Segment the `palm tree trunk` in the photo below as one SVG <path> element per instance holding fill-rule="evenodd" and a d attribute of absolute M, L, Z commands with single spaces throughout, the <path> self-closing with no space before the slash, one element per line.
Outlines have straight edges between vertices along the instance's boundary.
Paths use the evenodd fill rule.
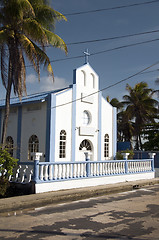
<path fill-rule="evenodd" d="M 5 147 L 6 138 L 7 130 L 8 121 L 10 109 L 10 97 L 11 93 L 12 81 L 12 71 L 11 62 L 9 61 L 8 77 L 8 82 L 6 95 L 5 106 L 5 113 L 3 123 L 2 136 L 1 141 L 2 149 L 6 148 Z"/>
<path fill-rule="evenodd" d="M 141 135 L 139 133 L 139 140 L 140 146 L 140 150 L 143 150 L 142 146 Z"/>
<path fill-rule="evenodd" d="M 136 137 L 136 147 L 135 145 L 137 152 L 139 149 L 139 145 L 138 134 Z"/>
<path fill-rule="evenodd" d="M 3 150 L 5 147 L 5 145 L 7 130 L 8 121 L 10 109 L 10 99 L 11 89 L 11 85 L 9 82 L 7 89 L 6 99 L 5 108 L 5 113 L 3 123 L 2 137 L 1 141 L 2 147 Z"/>

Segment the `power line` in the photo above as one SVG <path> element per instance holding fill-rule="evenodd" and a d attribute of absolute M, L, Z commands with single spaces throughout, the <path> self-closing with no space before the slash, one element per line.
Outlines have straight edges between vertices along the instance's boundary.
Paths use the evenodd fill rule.
<path fill-rule="evenodd" d="M 83 97 L 82 98 L 83 99 L 96 94 L 102 91 L 104 91 L 119 84 L 128 80 L 140 74 L 141 74 L 145 71 L 159 64 L 159 61 L 157 61 L 157 62 L 141 70 L 136 73 L 125 78 L 119 81 L 104 88 L 102 88 L 102 89 L 95 92 L 87 95 Z M 78 101 L 81 101 L 81 98 L 79 98 L 77 99 L 76 99 L 72 101 L 70 101 L 66 103 L 57 105 L 53 107 L 50 108 L 53 109 L 55 108 L 64 106 Z"/>
<path fill-rule="evenodd" d="M 154 70 L 145 72 L 147 70 L 159 64 L 159 61 L 157 61 L 157 62 L 141 70 L 136 73 L 129 76 L 119 81 L 104 88 L 102 88 L 102 89 L 95 92 L 87 95 L 83 97 L 82 98 L 86 98 L 90 96 L 94 95 L 98 93 L 106 90 L 117 85 L 138 75 L 146 73 L 154 72 L 155 71 L 159 71 L 159 69 Z M 80 100 L 82 99 L 80 98 L 78 99 L 76 99 L 72 101 L 52 107 L 53 108 L 54 108 L 66 105 Z M 46 92 L 42 92 L 34 93 L 27 95 L 27 99 L 28 98 L 32 96 L 38 95 L 46 93 L 46 94 L 51 92 L 53 91 L 50 91 Z M 18 97 L 13 97 L 10 99 L 15 99 Z M 70 88 L 68 87 L 67 87 L 62 90 L 64 90 Z M 0 99 L 0 101 L 6 100 L 4 99 Z"/>
<path fill-rule="evenodd" d="M 154 0 L 152 1 L 148 1 L 141 3 L 137 3 L 126 5 L 117 6 L 113 7 L 107 8 L 98 9 L 85 11 L 81 12 L 68 13 L 62 14 L 65 15 L 66 17 L 68 16 L 72 16 L 84 14 L 93 13 L 105 11 L 115 10 L 124 8 L 133 7 L 137 6 L 146 5 L 159 2 L 159 0 Z"/>
<path fill-rule="evenodd" d="M 148 71 L 147 71 L 140 74 L 148 74 L 154 72 L 159 72 L 159 69 L 154 70 Z"/>
<path fill-rule="evenodd" d="M 159 38 L 154 39 L 150 40 L 134 43 L 125 45 L 117 47 L 104 50 L 97 52 L 92 53 L 90 56 L 94 56 L 100 54 L 113 51 L 122 49 L 135 46 L 144 44 L 149 43 L 150 43 L 154 42 L 159 41 Z M 49 61 L 53 63 L 56 62 L 71 60 L 76 59 L 83 58 L 83 55 L 77 55 L 79 56 L 68 57 L 59 59 L 51 60 Z M 33 67 L 33 66 L 31 63 L 30 65 L 26 65 L 25 67 Z"/>
<path fill-rule="evenodd" d="M 91 54 L 91 55 L 95 55 L 103 53 L 112 51 L 121 49 L 134 46 L 140 45 L 153 42 L 158 41 L 159 41 L 159 38 L 156 38 L 158 39 L 154 39 L 140 42 L 136 43 L 134 43 L 130 44 L 117 47 L 114 48 L 101 51 Z"/>
<path fill-rule="evenodd" d="M 159 30 L 154 30 L 150 31 L 147 31 L 138 33 L 130 34 L 123 35 L 111 37 L 97 39 L 89 40 L 80 41 L 74 42 L 66 43 L 67 46 L 76 45 L 89 43 L 93 43 L 97 42 L 106 41 L 119 39 L 132 37 L 137 36 L 147 35 L 148 34 L 159 33 Z M 53 47 L 53 45 L 49 44 L 44 47 Z M 37 45 L 40 47 L 42 47 L 42 45 Z M 7 48 L 4 50 L 8 50 Z M 62 46 L 61 44 L 60 46 Z"/>
<path fill-rule="evenodd" d="M 88 43 L 92 43 L 96 42 L 105 41 L 119 39 L 131 37 L 143 35 L 155 33 L 158 33 L 159 31 L 159 30 L 152 30 L 154 31 L 149 31 L 137 33 L 124 35 L 111 37 L 98 39 L 90 40 L 80 41 L 78 42 L 66 43 L 67 46 L 71 45 L 75 45 Z M 49 46 L 45 46 L 48 47 L 53 45 L 47 45 Z"/>
<path fill-rule="evenodd" d="M 92 56 L 104 53 L 113 51 L 118 50 L 125 48 L 126 48 L 130 47 L 144 44 L 149 43 L 156 42 L 154 41 L 159 41 L 159 38 L 155 39 L 139 42 L 130 44 L 117 47 L 109 49 L 104 50 L 97 52 L 91 54 L 90 56 Z M 56 62 L 70 60 L 74 59 L 83 58 L 83 55 L 78 55 L 80 56 L 69 57 L 58 59 L 52 60 L 49 62 Z M 28 67 L 32 66 L 33 65 L 28 65 Z"/>

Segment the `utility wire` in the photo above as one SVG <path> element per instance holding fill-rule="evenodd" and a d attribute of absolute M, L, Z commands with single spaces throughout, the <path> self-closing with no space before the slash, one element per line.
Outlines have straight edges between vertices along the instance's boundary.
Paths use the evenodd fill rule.
<path fill-rule="evenodd" d="M 104 53 L 113 51 L 122 49 L 135 46 L 144 44 L 149 43 L 150 43 L 154 42 L 159 41 L 159 38 L 157 38 L 155 39 L 150 40 L 134 43 L 130 44 L 117 47 L 104 50 L 97 52 L 91 53 L 90 57 L 91 56 L 92 56 Z M 55 62 L 58 62 L 63 61 L 76 59 L 83 58 L 83 55 L 77 55 L 79 56 L 69 57 L 59 59 L 51 60 L 49 61 L 53 63 Z M 26 65 L 25 67 L 33 67 L 33 66 L 31 63 L 30 65 Z"/>
<path fill-rule="evenodd" d="M 97 39 L 89 40 L 80 41 L 74 42 L 69 42 L 65 44 L 68 46 L 77 45 L 81 44 L 92 43 L 104 41 L 114 40 L 119 39 L 132 37 L 137 36 L 147 35 L 148 34 L 159 33 L 159 30 L 153 30 L 151 31 L 147 31 L 138 33 L 130 34 L 123 35 L 111 37 Z M 49 44 L 44 46 L 47 48 L 48 47 L 53 47 L 53 45 Z M 40 47 L 42 47 L 42 45 L 37 45 Z M 7 48 L 4 50 L 8 50 Z M 62 46 L 61 44 L 60 46 Z"/>
<path fill-rule="evenodd" d="M 149 69 L 159 64 L 159 61 L 157 61 L 157 62 L 147 67 L 132 75 L 128 76 L 128 77 L 121 80 L 104 88 L 102 88 L 102 89 L 90 94 L 83 97 L 82 98 L 85 98 L 106 90 L 119 84 L 136 76 L 142 74 L 151 73 L 149 72 L 159 71 L 159 69 L 154 70 L 150 71 L 146 71 Z M 53 91 L 49 91 L 45 92 L 42 92 L 34 93 L 27 95 L 27 99 L 32 98 L 32 96 L 43 94 L 45 93 L 46 94 L 51 92 Z M 76 99 L 72 101 L 53 107 L 51 108 L 54 108 L 66 105 L 77 101 L 81 100 L 81 98 L 78 99 Z M 69 89 L 69 87 L 67 87 L 61 90 Z M 17 99 L 17 97 L 13 97 L 10 99 Z M 0 101 L 4 101 L 6 99 L 0 99 Z M 57 90 L 58 92 L 58 89 Z"/>
<path fill-rule="evenodd" d="M 130 44 L 117 47 L 114 48 L 101 51 L 91 54 L 91 55 L 95 55 L 103 53 L 112 51 L 117 50 L 124 48 L 135 46 L 148 43 L 155 42 L 155 41 L 159 41 L 159 38 L 155 39 L 139 42 L 137 43 L 134 43 Z"/>
<path fill-rule="evenodd" d="M 91 43 L 103 41 L 107 41 L 112 40 L 125 38 L 137 36 L 144 35 L 148 34 L 157 33 L 159 32 L 159 30 L 152 30 L 154 31 L 149 31 L 138 33 L 124 35 L 111 37 L 99 39 L 89 40 L 82 41 L 69 43 L 66 43 L 67 46 L 72 45 L 76 45 L 80 44 Z M 53 46 L 51 45 L 47 45 L 46 47 Z"/>
<path fill-rule="evenodd" d="M 141 73 L 142 74 L 146 74 L 154 72 L 159 72 L 159 69 L 154 70 L 148 71 Z"/>
<path fill-rule="evenodd" d="M 68 13 L 62 14 L 67 17 L 68 16 L 72 16 L 84 14 L 93 13 L 105 11 L 107 11 L 121 9 L 125 8 L 138 6 L 142 5 L 146 5 L 159 2 L 159 0 L 155 0 L 151 1 L 147 1 L 142 3 L 137 3 L 126 5 L 117 6 L 108 8 L 105 8 L 92 10 L 80 12 Z"/>
<path fill-rule="evenodd" d="M 90 57 L 96 55 L 104 53 L 113 51 L 118 50 L 125 48 L 126 48 L 130 47 L 144 44 L 149 43 L 156 42 L 154 41 L 159 41 L 159 38 L 155 39 L 139 42 L 130 44 L 117 47 L 113 48 L 100 51 L 99 52 L 91 53 Z M 83 55 L 77 55 L 79 56 L 69 57 L 59 59 L 51 60 L 49 61 L 51 62 L 56 62 L 70 60 L 74 59 L 83 58 Z M 29 66 L 25 66 L 27 67 L 31 67 L 33 65 L 27 65 Z"/>
<path fill-rule="evenodd" d="M 126 81 L 138 75 L 151 68 L 159 64 L 159 61 L 157 61 L 157 62 L 141 70 L 136 73 L 125 78 L 119 81 L 104 88 L 102 88 L 102 89 L 95 92 L 87 95 L 83 97 L 82 98 L 83 99 L 96 94 L 100 92 L 104 91 L 121 83 Z M 51 109 L 52 109 L 64 106 L 78 101 L 81 101 L 81 98 L 80 98 L 76 99 L 72 101 L 70 101 L 66 103 L 57 105 L 58 106 L 51 107 Z"/>

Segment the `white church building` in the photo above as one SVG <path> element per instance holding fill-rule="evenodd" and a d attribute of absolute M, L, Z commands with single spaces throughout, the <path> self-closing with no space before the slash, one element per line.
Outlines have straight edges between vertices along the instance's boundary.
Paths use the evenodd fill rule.
<path fill-rule="evenodd" d="M 150 153 L 150 159 L 145 159 L 127 160 L 128 153 L 124 153 L 124 160 L 114 160 L 116 155 L 117 135 L 117 128 L 116 109 L 110 105 L 102 95 L 99 89 L 99 77 L 89 64 L 87 63 L 73 71 L 73 84 L 66 88 L 44 93 L 36 94 L 27 96 L 20 101 L 16 98 L 11 98 L 11 106 L 7 132 L 7 137 L 6 142 L 12 156 L 19 159 L 18 165 L 14 170 L 13 175 L 9 176 L 9 180 L 18 183 L 31 183 L 33 193 L 37 193 L 82 187 L 86 187 L 145 179 L 149 179 L 154 178 L 154 153 Z M 2 132 L 2 125 L 4 114 L 5 101 L 0 100 L 0 137 Z"/>
<path fill-rule="evenodd" d="M 32 152 L 42 152 L 43 154 L 40 161 L 47 162 L 84 161 L 87 155 L 91 161 L 109 160 L 114 159 L 116 154 L 117 134 L 117 130 L 116 109 L 108 103 L 99 90 L 99 77 L 90 65 L 87 63 L 73 71 L 73 84 L 66 88 L 48 92 L 32 95 L 25 97 L 20 101 L 16 98 L 11 98 L 11 106 L 7 132 L 7 145 L 14 148 L 10 153 L 21 162 L 32 161 Z M 4 113 L 4 101 L 0 100 L 0 136 L 2 132 L 2 125 Z"/>

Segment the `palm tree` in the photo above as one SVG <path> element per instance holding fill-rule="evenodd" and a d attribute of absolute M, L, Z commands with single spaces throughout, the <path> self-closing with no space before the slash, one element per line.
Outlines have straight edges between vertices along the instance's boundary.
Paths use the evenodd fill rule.
<path fill-rule="evenodd" d="M 155 95 L 156 93 L 159 100 L 159 88 L 158 90 L 154 90 L 153 92 Z M 159 79 L 158 77 L 155 81 L 156 84 L 159 85 Z"/>
<path fill-rule="evenodd" d="M 123 103 L 118 100 L 117 98 L 113 98 L 113 99 L 110 100 L 112 101 L 109 101 L 112 106 L 117 108 L 117 110 L 118 112 L 122 110 L 123 108 Z"/>
<path fill-rule="evenodd" d="M 157 107 L 156 107 L 158 102 L 154 99 L 152 97 L 153 90 L 150 87 L 149 89 L 147 83 L 143 82 L 139 82 L 141 83 L 136 84 L 134 88 L 133 88 L 127 84 L 126 89 L 128 90 L 129 94 L 129 95 L 122 96 L 124 100 L 123 103 L 126 107 L 126 114 L 128 114 L 129 118 L 133 120 L 134 122 L 134 127 L 135 133 L 134 133 L 136 140 L 136 150 L 142 150 L 141 131 L 143 126 L 148 123 L 152 123 L 155 122 L 155 115 L 156 115 L 158 111 Z"/>
<path fill-rule="evenodd" d="M 117 126 L 118 136 L 118 141 L 122 141 L 122 142 L 126 141 L 131 142 L 132 137 L 134 132 L 134 126 L 133 122 L 132 122 L 130 117 L 126 111 L 122 110 L 122 111 L 118 113 L 117 117 L 118 121 L 117 119 L 118 128 Z"/>
<path fill-rule="evenodd" d="M 50 7 L 47 0 L 1 0 L 0 7 L 0 54 L 1 74 L 2 82 L 6 90 L 6 101 L 5 114 L 3 124 L 2 137 L 1 142 L 3 147 L 4 147 L 6 136 L 7 122 L 8 122 L 10 103 L 10 98 L 12 87 L 15 93 L 20 99 L 25 91 L 26 94 L 26 78 L 25 59 L 27 58 L 37 73 L 40 81 L 40 65 L 43 64 L 47 71 L 54 79 L 53 72 L 49 58 L 46 53 L 45 45 L 50 44 L 57 48 L 61 48 L 63 50 L 67 53 L 67 47 L 65 43 L 59 36 L 54 33 L 55 25 L 56 20 L 66 19 L 62 14 L 56 11 Z"/>
<path fill-rule="evenodd" d="M 124 104 L 117 99 L 118 98 L 113 98 L 110 102 L 110 103 L 112 106 L 117 108 L 117 138 L 119 142 L 122 141 L 130 141 L 133 135 L 133 125 L 131 121 L 131 120 L 128 115 L 124 110 Z"/>

